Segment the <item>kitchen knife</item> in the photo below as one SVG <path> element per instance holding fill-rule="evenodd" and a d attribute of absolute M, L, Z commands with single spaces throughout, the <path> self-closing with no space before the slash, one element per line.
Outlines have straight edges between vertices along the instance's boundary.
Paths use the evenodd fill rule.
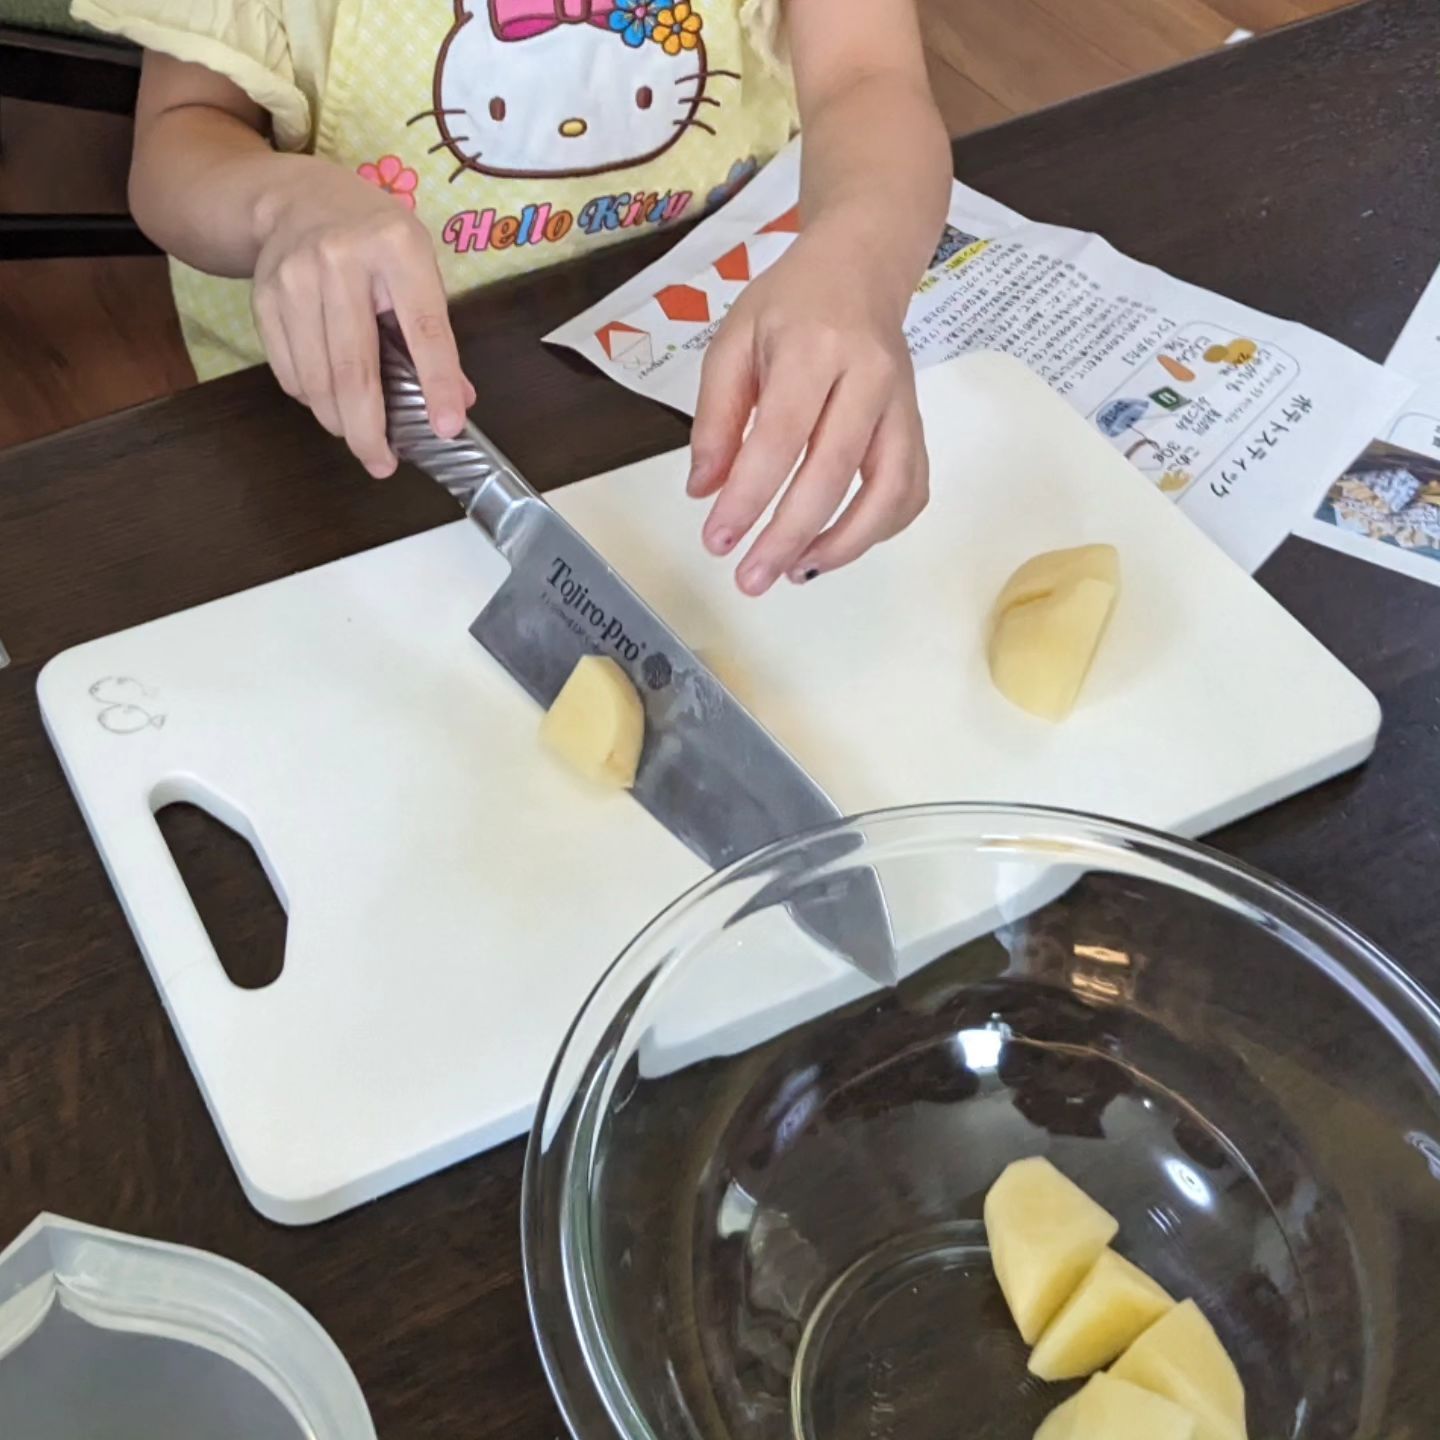
<path fill-rule="evenodd" d="M 395 454 L 443 485 L 510 564 L 510 574 L 470 627 L 473 636 L 543 708 L 548 709 L 582 656 L 605 654 L 621 665 L 636 686 L 646 712 L 644 745 L 632 793 L 645 809 L 708 864 L 717 869 L 772 842 L 842 819 L 834 803 L 594 549 L 530 487 L 511 463 L 471 422 L 451 441 L 433 434 L 414 365 L 392 322 L 381 324 L 381 366 L 390 444 Z M 883 985 L 895 983 L 896 965 L 888 916 L 878 882 L 869 867 L 842 867 L 791 905 L 791 913 L 813 936 Z"/>

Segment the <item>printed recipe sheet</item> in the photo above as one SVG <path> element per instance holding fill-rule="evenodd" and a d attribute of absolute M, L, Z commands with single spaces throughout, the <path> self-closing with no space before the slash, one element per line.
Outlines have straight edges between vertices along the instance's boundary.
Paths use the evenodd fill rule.
<path fill-rule="evenodd" d="M 1386 367 L 1418 383 L 1418 389 L 1377 431 L 1378 438 L 1335 479 L 1314 515 L 1297 527 L 1297 535 L 1425 582 L 1440 585 L 1440 272 L 1436 272 L 1387 360 Z"/>
<path fill-rule="evenodd" d="M 1226 300 L 1125 257 L 1097 236 L 1032 222 L 957 181 L 944 234 L 909 306 L 905 335 L 917 367 L 976 350 L 1003 351 L 1019 358 L 1071 403 L 1110 443 L 1246 568 L 1253 571 L 1320 501 L 1333 477 L 1396 412 L 1413 386 L 1325 336 Z M 679 242 L 667 256 L 547 338 L 577 350 L 624 386 L 693 415 L 704 352 L 726 312 L 750 280 L 774 263 L 798 238 L 799 148 L 794 142 L 735 198 Z"/>

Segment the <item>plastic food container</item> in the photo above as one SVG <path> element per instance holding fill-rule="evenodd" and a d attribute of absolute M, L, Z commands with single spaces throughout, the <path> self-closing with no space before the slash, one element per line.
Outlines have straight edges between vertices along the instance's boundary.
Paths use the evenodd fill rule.
<path fill-rule="evenodd" d="M 374 1427 L 355 1377 L 337 1347 L 311 1316 L 283 1292 L 248 1269 L 205 1252 L 149 1241 L 42 1214 L 0 1257 L 0 1438 L 21 1440 L 375 1440 Z"/>
<path fill-rule="evenodd" d="M 1045 1154 L 1120 1218 L 1118 1249 L 1210 1316 L 1247 1383 L 1251 1440 L 1430 1440 L 1440 1421 L 1440 1009 L 1388 959 L 1340 922 L 1264 877 L 1195 846 L 1082 816 L 965 806 L 886 812 L 774 847 L 705 882 L 661 915 L 614 964 L 581 1013 L 559 1056 L 531 1138 L 523 1199 L 527 1278 L 538 1341 L 557 1400 L 580 1440 L 1025 1440 L 1073 1387 L 1035 1382 L 992 1275 L 980 1215 L 985 1191 L 1010 1160 Z M 884 891 L 902 978 L 886 989 L 845 965 L 794 922 L 796 902 L 860 878 Z"/>

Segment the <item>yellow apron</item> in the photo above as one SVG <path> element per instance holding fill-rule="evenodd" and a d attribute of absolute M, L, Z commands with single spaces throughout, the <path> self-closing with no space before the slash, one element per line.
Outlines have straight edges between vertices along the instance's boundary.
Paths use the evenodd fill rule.
<path fill-rule="evenodd" d="M 751 48 L 738 0 L 340 0 L 313 150 L 384 190 L 418 217 L 434 240 L 447 293 L 456 298 L 489 281 L 579 255 L 587 249 L 693 216 L 729 196 L 794 133 L 793 93 L 787 76 Z M 264 355 L 251 319 L 248 282 L 214 278 L 172 261 L 174 289 L 185 337 L 201 379 L 261 361 Z"/>

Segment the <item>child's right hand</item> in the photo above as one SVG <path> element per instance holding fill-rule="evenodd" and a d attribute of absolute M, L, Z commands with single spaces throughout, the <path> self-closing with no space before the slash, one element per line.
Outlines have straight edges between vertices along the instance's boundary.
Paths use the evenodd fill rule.
<path fill-rule="evenodd" d="M 261 242 L 254 269 L 253 314 L 272 369 L 284 391 L 309 406 L 325 429 L 342 438 L 374 477 L 389 476 L 397 464 L 388 444 L 379 369 L 378 315 L 393 310 L 413 357 L 435 433 L 448 438 L 458 433 L 476 393 L 462 372 L 432 243 L 425 229 L 391 194 L 326 161 L 296 155 L 276 167 L 278 181 L 257 206 Z"/>

